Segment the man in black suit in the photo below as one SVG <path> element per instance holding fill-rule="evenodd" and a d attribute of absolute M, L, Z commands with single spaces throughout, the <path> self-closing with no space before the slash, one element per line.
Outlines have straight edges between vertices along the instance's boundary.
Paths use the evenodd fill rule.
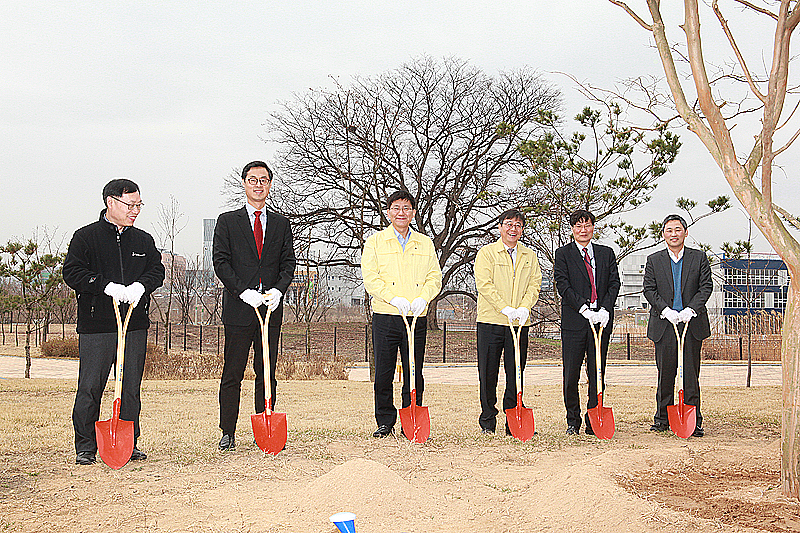
<path fill-rule="evenodd" d="M 254 161 L 244 167 L 241 173 L 246 197 L 245 207 L 221 214 L 217 220 L 213 242 L 213 263 L 216 275 L 224 285 L 222 316 L 225 330 L 224 363 L 219 392 L 220 414 L 220 427 L 223 434 L 218 446 L 222 451 L 235 448 L 235 430 L 238 417 L 241 385 L 251 345 L 254 351 L 253 369 L 255 373 L 255 413 L 263 412 L 265 408 L 261 330 L 253 309 L 265 315 L 267 306 L 272 312 L 268 326 L 273 408 L 276 389 L 275 373 L 279 338 L 283 312 L 281 300 L 292 280 L 296 266 L 291 229 L 288 219 L 265 208 L 266 199 L 271 186 L 273 174 L 264 162 Z"/>
<path fill-rule="evenodd" d="M 696 406 L 696 427 L 692 435 L 701 438 L 704 434 L 700 409 L 700 396 L 699 377 L 702 340 L 710 336 L 710 327 L 706 306 L 713 289 L 712 275 L 708 259 L 703 251 L 685 247 L 684 242 L 688 233 L 686 221 L 678 215 L 668 215 L 661 226 L 667 249 L 648 255 L 643 283 L 645 297 L 651 306 L 646 336 L 655 343 L 655 354 L 658 371 L 657 409 L 651 431 L 665 431 L 669 429 L 667 407 L 674 404 L 674 384 L 677 372 L 677 341 L 672 324 L 676 324 L 681 335 L 688 322 L 689 331 L 685 338 L 684 355 L 684 404 Z"/>
<path fill-rule="evenodd" d="M 597 406 L 596 359 L 594 337 L 589 328 L 599 323 L 604 328 L 601 340 L 601 375 L 604 379 L 609 339 L 613 328 L 613 309 L 620 287 L 620 282 L 615 254 L 610 247 L 592 243 L 595 217 L 591 212 L 582 209 L 571 213 L 570 218 L 574 241 L 557 249 L 555 254 L 554 275 L 557 290 L 561 298 L 561 326 L 564 400 L 566 409 L 567 435 L 578 435 L 581 424 L 581 414 L 578 384 L 582 363 L 585 356 L 588 376 L 588 409 Z M 585 419 L 587 435 L 593 433 L 587 413 Z"/>

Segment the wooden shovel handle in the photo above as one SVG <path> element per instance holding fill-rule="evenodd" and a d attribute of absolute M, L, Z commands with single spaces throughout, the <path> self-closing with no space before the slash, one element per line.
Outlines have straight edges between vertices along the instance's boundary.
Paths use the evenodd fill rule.
<path fill-rule="evenodd" d="M 683 362 L 685 342 L 685 338 L 689 325 L 689 321 L 686 321 L 682 334 L 679 334 L 677 324 L 673 324 L 673 326 L 678 346 L 677 349 L 677 371 L 680 384 L 679 392 L 684 390 L 684 383 Z"/>
<path fill-rule="evenodd" d="M 272 386 L 271 379 L 270 356 L 268 338 L 268 326 L 271 313 L 271 309 L 267 306 L 266 316 L 262 318 L 257 308 L 254 309 L 260 325 L 262 337 L 262 353 L 264 381 L 265 409 L 268 416 L 272 413 L 273 400 L 271 394 Z"/>
<path fill-rule="evenodd" d="M 121 398 L 123 375 L 125 347 L 125 339 L 128 326 L 134 306 L 129 304 L 128 310 L 123 324 L 119 310 L 119 303 L 114 297 L 113 304 L 117 325 L 117 353 L 115 373 L 115 386 L 114 399 Z"/>
<path fill-rule="evenodd" d="M 515 352 L 515 378 L 517 394 L 520 395 L 522 390 L 521 361 L 520 336 L 523 325 L 518 320 L 518 325 L 515 330 L 513 322 L 509 316 L 508 320 L 508 324 L 511 329 Z"/>
<path fill-rule="evenodd" d="M 596 378 L 598 395 L 603 393 L 602 387 L 601 360 L 601 339 L 603 330 L 603 326 L 599 324 L 597 330 L 590 321 L 590 328 L 593 334 L 595 345 Z"/>
<path fill-rule="evenodd" d="M 405 325 L 407 334 L 408 343 L 409 375 L 409 391 L 416 391 L 415 370 L 414 341 L 414 335 L 417 319 L 419 315 L 414 315 L 410 326 L 406 315 L 401 315 Z"/>

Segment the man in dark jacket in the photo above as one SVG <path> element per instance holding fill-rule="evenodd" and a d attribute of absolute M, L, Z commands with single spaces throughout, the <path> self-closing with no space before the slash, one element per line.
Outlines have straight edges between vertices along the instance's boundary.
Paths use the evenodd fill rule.
<path fill-rule="evenodd" d="M 569 216 L 574 240 L 555 251 L 554 276 L 557 290 L 561 298 L 561 326 L 564 400 L 566 409 L 567 435 L 578 435 L 581 425 L 581 410 L 578 385 L 582 363 L 585 358 L 588 377 L 588 394 L 587 411 L 598 404 L 597 394 L 596 359 L 594 338 L 589 328 L 599 324 L 604 328 L 601 339 L 601 377 L 604 385 L 606 363 L 609 341 L 613 326 L 614 306 L 621 286 L 615 254 L 611 248 L 593 242 L 595 217 L 591 212 L 578 209 Z M 588 415 L 585 413 L 585 433 L 594 434 Z"/>
<path fill-rule="evenodd" d="M 647 335 L 654 343 L 658 377 L 656 400 L 657 409 L 651 431 L 669 431 L 667 407 L 674 404 L 674 388 L 677 371 L 678 343 L 673 327 L 674 323 L 681 335 L 688 326 L 683 355 L 684 396 L 685 404 L 696 406 L 696 426 L 691 436 L 704 437 L 703 418 L 700 409 L 700 393 L 699 378 L 702 341 L 710 336 L 710 325 L 706 304 L 713 290 L 711 268 L 706 254 L 701 250 L 684 247 L 684 241 L 688 234 L 686 221 L 680 216 L 672 214 L 666 217 L 662 225 L 662 231 L 667 247 L 648 256 L 643 281 L 643 292 L 650 305 Z"/>
<path fill-rule="evenodd" d="M 273 409 L 276 389 L 275 373 L 277 361 L 277 351 L 283 312 L 281 301 L 293 278 L 296 264 L 291 229 L 287 218 L 266 209 L 265 204 L 272 182 L 272 172 L 263 161 L 254 161 L 244 166 L 241 174 L 246 198 L 245 206 L 233 211 L 222 213 L 216 223 L 213 241 L 213 263 L 216 275 L 224 285 L 222 317 L 225 331 L 224 362 L 219 392 L 220 414 L 220 428 L 223 434 L 218 446 L 221 451 L 232 450 L 235 446 L 235 432 L 239 409 L 241 385 L 251 345 L 254 352 L 253 368 L 255 373 L 255 413 L 265 411 L 263 361 L 260 325 L 255 312 L 265 315 L 267 307 L 272 311 L 268 326 L 272 405 Z"/>
<path fill-rule="evenodd" d="M 143 206 L 137 184 L 127 179 L 114 179 L 103 188 L 103 197 L 106 207 L 100 214 L 99 220 L 76 231 L 70 243 L 63 267 L 63 276 L 66 284 L 76 291 L 78 303 L 79 365 L 78 385 L 72 416 L 74 429 L 77 464 L 88 465 L 96 461 L 95 423 L 99 418 L 101 398 L 112 366 L 116 359 L 117 324 L 113 307 L 115 301 L 134 306 L 126 337 L 120 419 L 134 421 L 134 447 L 131 460 L 143 460 L 147 456 L 136 446 L 139 435 L 140 387 L 144 366 L 148 327 L 149 295 L 164 282 L 165 270 L 152 236 L 133 225 Z M 128 313 L 124 304 L 121 313 Z"/>

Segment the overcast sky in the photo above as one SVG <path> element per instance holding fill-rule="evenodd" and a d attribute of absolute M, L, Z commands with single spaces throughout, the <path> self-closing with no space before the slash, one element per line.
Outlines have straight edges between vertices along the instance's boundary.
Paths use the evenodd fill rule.
<path fill-rule="evenodd" d="M 187 221 L 175 251 L 192 256 L 202 252 L 202 218 L 214 218 L 225 209 L 219 189 L 226 174 L 254 159 L 274 160 L 276 145 L 265 142 L 264 120 L 277 104 L 311 88 L 329 87 L 333 76 L 346 85 L 353 76 L 370 76 L 395 68 L 417 55 L 459 56 L 492 75 L 526 65 L 537 69 L 565 93 L 565 116 L 574 116 L 585 103 L 561 71 L 596 85 L 609 87 L 624 78 L 661 72 L 647 32 L 607 0 L 576 2 L 545 0 L 497 2 L 408 0 L 401 3 L 316 1 L 276 2 L 59 2 L 47 0 L 26 3 L 2 0 L 0 102 L 0 242 L 31 235 L 36 226 L 54 228 L 68 240 L 74 230 L 97 219 L 102 206 L 101 187 L 112 177 L 127 177 L 139 183 L 146 206 L 136 224 L 153 234 L 159 205 L 176 196 Z M 653 202 L 627 218 L 636 223 L 663 218 L 679 195 L 704 200 L 731 192 L 717 167 L 691 132 L 679 131 L 684 147 L 676 165 L 661 181 Z M 747 236 L 747 220 L 739 208 L 693 227 L 692 235 L 715 246 Z M 776 176 L 781 205 L 795 213 L 800 212 L 800 200 L 794 175 L 781 172 Z M 763 50 L 751 51 L 751 58 L 768 60 L 771 37 L 748 22 L 746 40 L 761 34 Z M 674 40 L 682 37 L 679 10 L 667 30 Z M 797 149 L 782 158 L 792 173 Z M 762 237 L 755 246 L 758 251 L 770 251 Z M 703 28 L 715 26 L 716 20 L 706 16 Z M 645 15 L 644 1 L 630 1 Z M 737 13 L 729 8 L 734 26 Z"/>

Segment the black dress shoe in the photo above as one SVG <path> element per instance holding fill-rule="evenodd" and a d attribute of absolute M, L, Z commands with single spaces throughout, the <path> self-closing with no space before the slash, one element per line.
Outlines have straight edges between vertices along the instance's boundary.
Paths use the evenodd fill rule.
<path fill-rule="evenodd" d="M 235 448 L 235 438 L 233 434 L 224 434 L 221 439 L 218 446 L 221 451 L 226 451 L 231 450 Z"/>
<path fill-rule="evenodd" d="M 579 427 L 575 426 L 569 425 L 566 431 L 566 435 L 578 435 L 579 433 Z"/>
<path fill-rule="evenodd" d="M 703 437 L 704 435 L 704 430 L 701 426 L 697 426 L 691 436 L 696 437 Z"/>
<path fill-rule="evenodd" d="M 668 424 L 660 422 L 655 422 L 654 424 L 650 426 L 650 431 L 659 432 L 665 432 L 670 430 L 670 428 Z"/>
<path fill-rule="evenodd" d="M 375 431 L 372 436 L 376 438 L 383 438 L 388 436 L 393 433 L 393 427 L 386 425 L 380 425 Z"/>
<path fill-rule="evenodd" d="M 482 428 L 481 432 L 482 434 L 493 435 L 495 434 L 495 430 L 490 428 Z"/>
<path fill-rule="evenodd" d="M 134 446 L 130 459 L 132 461 L 143 460 L 147 459 L 147 454 L 135 447 Z"/>
<path fill-rule="evenodd" d="M 83 451 L 77 453 L 75 463 L 79 465 L 90 465 L 96 463 L 96 454 L 92 452 Z"/>

